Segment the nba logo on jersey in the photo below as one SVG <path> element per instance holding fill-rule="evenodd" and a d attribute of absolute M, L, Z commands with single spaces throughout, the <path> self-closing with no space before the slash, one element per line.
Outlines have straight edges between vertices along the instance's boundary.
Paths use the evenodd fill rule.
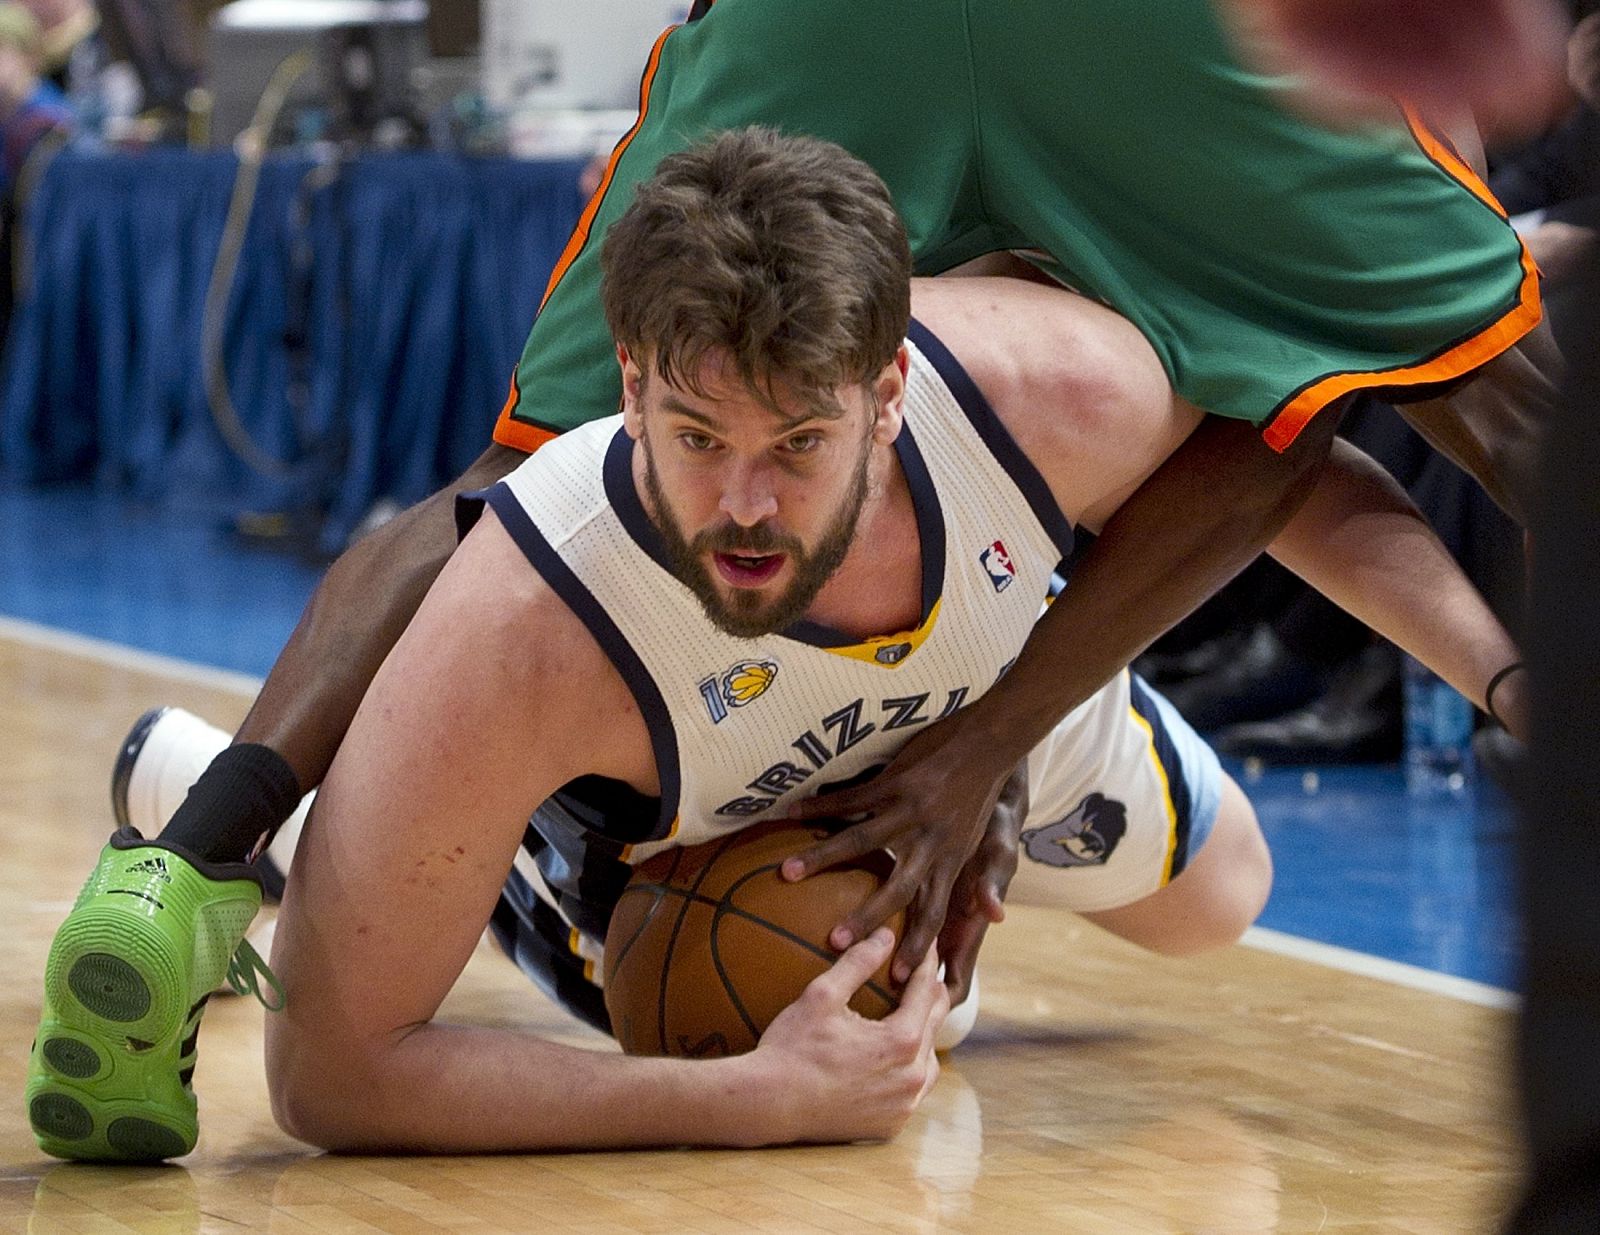
<path fill-rule="evenodd" d="M 997 540 L 981 552 L 979 556 L 980 563 L 987 572 L 996 593 L 1003 592 L 1016 578 L 1016 570 L 1002 541 Z"/>

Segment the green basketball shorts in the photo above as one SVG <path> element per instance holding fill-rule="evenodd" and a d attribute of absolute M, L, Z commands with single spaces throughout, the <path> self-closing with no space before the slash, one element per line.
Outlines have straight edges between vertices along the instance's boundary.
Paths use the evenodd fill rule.
<path fill-rule="evenodd" d="M 1062 282 L 1120 311 L 1149 338 L 1179 394 L 1208 411 L 1257 423 L 1271 446 L 1282 450 L 1318 411 L 1356 390 L 1426 387 L 1465 375 L 1510 346 L 1540 320 L 1536 269 L 1495 200 L 1446 143 L 1397 109 L 1395 124 L 1342 133 L 1319 127 L 1285 105 L 1287 83 L 1241 66 L 1204 0 L 719 0 L 706 12 L 660 37 L 642 77 L 640 118 L 621 143 L 555 270 L 494 435 L 501 443 L 530 451 L 556 431 L 617 411 L 621 383 L 598 295 L 600 238 L 661 158 L 716 130 L 760 124 L 831 139 L 870 163 L 886 181 L 907 224 L 919 273 L 933 274 L 995 249 L 1029 250 Z"/>

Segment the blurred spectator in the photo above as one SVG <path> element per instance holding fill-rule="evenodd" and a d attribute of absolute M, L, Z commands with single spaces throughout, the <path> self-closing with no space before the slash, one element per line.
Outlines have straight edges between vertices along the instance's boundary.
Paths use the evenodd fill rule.
<path fill-rule="evenodd" d="M 41 76 L 42 38 L 38 23 L 28 9 L 19 3 L 0 3 L 0 189 L 8 198 L 24 164 L 42 139 L 50 133 L 70 131 L 74 120 L 65 96 L 55 84 Z"/>
<path fill-rule="evenodd" d="M 39 28 L 39 74 L 64 94 L 71 95 L 90 89 L 107 62 L 98 12 L 91 0 L 17 0 L 34 16 Z"/>
<path fill-rule="evenodd" d="M 1577 24 L 1569 41 L 1569 79 L 1583 106 L 1559 132 L 1561 161 L 1542 149 L 1541 171 L 1556 166 L 1555 180 L 1565 191 L 1553 189 L 1541 200 L 1517 200 L 1511 209 L 1528 212 L 1515 219 L 1545 277 L 1544 288 L 1548 314 L 1558 343 L 1570 358 L 1595 347 L 1595 339 L 1584 331 L 1593 326 L 1580 301 L 1594 293 L 1580 273 L 1586 266 L 1592 269 L 1600 230 L 1600 12 L 1591 12 Z M 1520 178 L 1529 174 L 1524 161 L 1519 158 L 1511 164 Z M 1587 141 L 1573 141 L 1574 134 L 1586 134 Z"/>

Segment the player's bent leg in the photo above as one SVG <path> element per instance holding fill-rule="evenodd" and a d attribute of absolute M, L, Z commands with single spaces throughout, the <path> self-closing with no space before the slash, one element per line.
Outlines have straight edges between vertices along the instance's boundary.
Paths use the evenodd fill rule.
<path fill-rule="evenodd" d="M 1225 774 L 1214 752 L 1170 704 L 1135 675 L 1125 672 L 1063 720 L 1029 757 L 1029 817 L 1021 835 L 1018 868 L 1007 895 L 1008 902 L 1067 909 L 1150 950 L 1173 955 L 1191 954 L 1231 943 L 1257 918 L 1271 887 L 1272 863 L 1252 807 L 1238 786 Z"/>
<path fill-rule="evenodd" d="M 1252 806 L 1232 777 L 1223 776 L 1220 806 L 1210 836 L 1183 872 L 1160 889 L 1126 906 L 1081 914 L 1087 920 L 1149 950 L 1171 956 L 1191 955 L 1233 944 L 1258 917 L 1267 900 L 1272 881 L 1272 860 Z"/>
<path fill-rule="evenodd" d="M 1537 462 L 1546 431 L 1559 412 L 1562 361 L 1544 322 L 1518 345 L 1484 364 L 1466 381 L 1441 398 L 1397 405 L 1404 418 L 1436 449 L 1472 475 L 1497 504 L 1525 527 L 1538 495 Z"/>

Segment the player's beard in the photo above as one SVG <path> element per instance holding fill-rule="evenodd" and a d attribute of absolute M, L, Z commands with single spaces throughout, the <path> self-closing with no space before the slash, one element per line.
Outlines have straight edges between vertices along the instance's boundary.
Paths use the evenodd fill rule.
<path fill-rule="evenodd" d="M 870 443 L 864 447 L 849 490 L 833 520 L 813 550 L 808 552 L 797 538 L 777 532 L 765 523 L 747 529 L 728 521 L 687 538 L 662 491 L 649 444 L 644 437 L 645 483 L 656 527 L 661 536 L 674 574 L 695 594 L 710 621 L 721 630 L 738 638 L 754 638 L 782 630 L 803 618 L 823 586 L 842 563 L 852 543 L 869 488 Z M 726 595 L 720 592 L 707 564 L 710 553 L 784 554 L 794 571 L 789 588 L 772 600 L 755 589 L 733 589 Z"/>

